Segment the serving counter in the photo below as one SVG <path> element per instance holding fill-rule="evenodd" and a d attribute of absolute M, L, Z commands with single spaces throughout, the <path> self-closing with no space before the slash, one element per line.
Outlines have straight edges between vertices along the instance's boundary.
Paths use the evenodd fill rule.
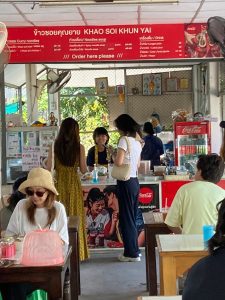
<path fill-rule="evenodd" d="M 97 183 L 93 183 L 92 181 L 82 181 L 82 186 L 85 210 L 86 210 L 87 228 L 89 243 L 89 247 L 93 248 L 106 247 L 115 248 L 123 246 L 119 230 L 118 222 L 118 209 L 116 210 L 112 207 L 108 207 L 108 202 L 103 200 L 98 204 L 102 208 L 97 208 L 95 212 L 92 212 L 93 204 L 88 203 L 87 199 L 89 191 L 93 188 L 99 188 L 101 192 L 107 187 L 112 186 L 115 190 L 116 180 L 111 180 L 107 179 L 105 180 L 101 180 Z M 139 181 L 140 185 L 139 202 L 139 207 L 143 214 L 152 211 L 158 211 L 166 207 L 170 207 L 175 195 L 177 191 L 182 185 L 190 183 L 192 180 L 149 180 L 142 177 Z M 223 179 L 217 184 L 225 189 L 225 180 Z M 114 225 L 113 234 L 109 234 L 109 230 L 111 233 L 111 227 L 114 220 Z M 118 198 L 114 195 L 112 199 L 117 202 L 117 208 L 118 206 Z M 99 238 L 103 233 L 104 230 L 104 242 Z M 144 246 L 144 237 L 142 242 L 140 242 L 139 246 Z M 112 220 L 115 215 L 117 219 Z M 139 217 L 138 221 L 143 222 Z"/>
<path fill-rule="evenodd" d="M 142 211 L 146 212 L 152 210 L 160 209 L 161 207 L 160 201 L 161 197 L 161 181 L 157 180 L 151 180 L 153 181 L 145 180 L 139 180 L 140 187 L 139 200 L 139 207 L 140 207 Z M 103 181 L 100 180 L 98 183 L 94 183 L 91 181 L 82 181 L 82 187 L 84 198 L 84 200 L 86 200 L 89 190 L 94 187 L 98 187 L 102 192 L 106 186 L 116 186 L 116 180 L 111 179 L 107 179 Z"/>

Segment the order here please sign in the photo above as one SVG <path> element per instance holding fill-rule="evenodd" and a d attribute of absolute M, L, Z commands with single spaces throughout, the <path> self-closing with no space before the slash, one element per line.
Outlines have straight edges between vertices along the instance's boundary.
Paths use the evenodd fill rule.
<path fill-rule="evenodd" d="M 219 46 L 210 43 L 206 30 L 206 24 L 193 24 L 189 25 L 183 24 L 146 24 L 144 25 L 125 25 L 103 26 L 64 26 L 42 27 L 24 27 L 8 28 L 8 44 L 11 54 L 10 63 L 27 63 L 50 62 L 76 62 L 99 61 L 131 61 L 159 60 L 214 57 L 221 57 Z"/>

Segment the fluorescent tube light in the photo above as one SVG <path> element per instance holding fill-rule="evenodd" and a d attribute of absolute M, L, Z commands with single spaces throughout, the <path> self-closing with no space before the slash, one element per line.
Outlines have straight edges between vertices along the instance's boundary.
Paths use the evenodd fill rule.
<path fill-rule="evenodd" d="M 98 0 L 86 0 L 80 1 L 72 0 L 68 1 L 46 0 L 44 1 L 39 1 L 39 5 L 40 7 L 55 6 L 75 5 L 107 5 L 118 4 L 116 5 L 123 4 L 170 4 L 179 3 L 179 0 L 109 0 L 106 2 Z"/>

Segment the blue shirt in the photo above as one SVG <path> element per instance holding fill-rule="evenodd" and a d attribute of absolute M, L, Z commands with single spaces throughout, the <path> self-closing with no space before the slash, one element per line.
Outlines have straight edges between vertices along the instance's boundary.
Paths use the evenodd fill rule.
<path fill-rule="evenodd" d="M 152 170 L 154 166 L 160 165 L 160 155 L 162 155 L 164 153 L 163 144 L 161 140 L 161 139 L 156 136 L 152 135 L 147 135 L 144 139 L 145 144 L 142 150 L 141 155 L 141 159 L 144 160 L 150 160 L 151 162 L 151 168 Z"/>

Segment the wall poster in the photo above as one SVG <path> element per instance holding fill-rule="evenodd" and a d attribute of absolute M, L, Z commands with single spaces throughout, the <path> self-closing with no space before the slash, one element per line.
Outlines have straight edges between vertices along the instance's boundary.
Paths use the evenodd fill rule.
<path fill-rule="evenodd" d="M 82 185 L 86 218 L 86 225 L 88 240 L 88 246 L 91 248 L 107 247 L 105 248 L 118 248 L 123 247 L 123 239 L 120 231 L 119 218 L 119 208 L 117 194 L 116 185 L 85 186 L 85 184 Z M 159 184 L 140 184 L 139 203 L 139 209 L 136 221 L 138 232 L 138 243 L 140 247 L 144 246 L 145 237 L 144 236 L 144 225 L 142 216 L 142 212 L 146 212 L 152 210 L 159 210 Z"/>
<path fill-rule="evenodd" d="M 157 74 L 152 73 L 148 74 L 143 74 L 142 83 L 143 81 L 143 95 L 150 95 L 154 96 L 161 95 L 162 91 L 161 90 L 161 86 L 162 76 L 161 74 Z"/>

